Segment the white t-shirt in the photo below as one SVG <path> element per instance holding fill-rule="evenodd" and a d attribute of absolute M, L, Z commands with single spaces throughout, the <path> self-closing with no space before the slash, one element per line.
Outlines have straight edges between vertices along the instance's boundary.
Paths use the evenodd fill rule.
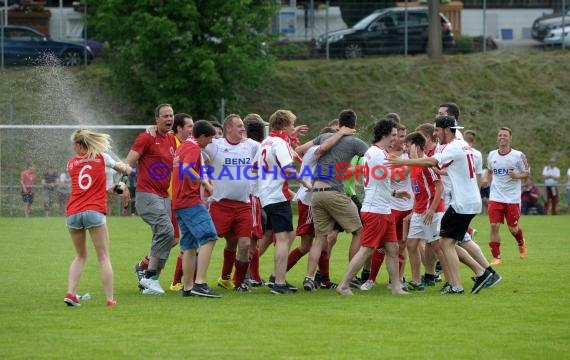
<path fill-rule="evenodd" d="M 555 176 L 560 177 L 560 169 L 555 166 L 553 167 L 545 166 L 542 173 L 543 176 L 549 175 L 550 176 Z M 545 179 L 544 182 L 545 186 L 555 186 L 558 184 L 558 180 L 548 178 L 550 179 Z"/>
<path fill-rule="evenodd" d="M 366 175 L 364 181 L 364 196 L 361 212 L 368 212 L 380 214 L 391 214 L 391 205 L 390 201 L 391 197 L 390 173 L 390 169 L 386 162 L 386 158 L 390 155 L 385 150 L 381 149 L 377 146 L 373 144 L 363 156 L 366 169 Z"/>
<path fill-rule="evenodd" d="M 407 211 L 412 209 L 414 201 L 412 196 L 413 192 L 411 182 L 411 177 L 409 173 L 408 176 L 403 180 L 399 181 L 391 180 L 391 189 L 398 191 L 405 190 L 410 194 L 410 198 L 403 198 L 391 197 L 390 201 L 392 209 L 402 211 Z M 402 153 L 401 156 L 402 159 L 409 159 L 408 153 Z"/>
<path fill-rule="evenodd" d="M 229 142 L 224 138 L 213 139 L 212 143 L 207 145 L 204 151 L 210 160 L 210 164 L 213 168 L 211 175 L 214 186 L 214 190 L 209 201 L 219 201 L 223 199 L 245 202 L 250 202 L 251 187 L 249 178 L 256 176 L 252 170 L 255 156 L 259 147 L 258 143 L 251 139 L 247 139 L 237 144 L 233 144 Z"/>
<path fill-rule="evenodd" d="M 509 170 L 513 170 L 516 173 L 529 172 L 530 170 L 526 157 L 522 152 L 511 148 L 507 154 L 501 154 L 496 150 L 491 151 L 488 156 L 487 163 L 488 168 L 492 175 L 492 181 L 490 187 L 490 195 L 489 200 L 503 203 L 518 204 L 521 202 L 521 179 L 512 179 L 508 174 Z"/>
<path fill-rule="evenodd" d="M 438 162 L 438 167 L 446 170 L 451 186 L 451 205 L 456 212 L 460 214 L 477 214 L 481 212 L 482 204 L 480 194 L 476 178 L 473 152 L 471 147 L 463 140 L 454 139 L 453 141 L 440 147 L 433 156 Z"/>
<path fill-rule="evenodd" d="M 255 158 L 255 163 L 259 166 L 258 175 L 258 185 L 261 203 L 262 207 L 272 204 L 292 200 L 288 190 L 288 182 L 285 178 L 282 168 L 286 166 L 293 166 L 293 151 L 287 142 L 280 137 L 270 136 L 262 142 Z"/>
<path fill-rule="evenodd" d="M 318 147 L 317 145 L 310 147 L 305 154 L 302 159 L 302 167 L 300 171 L 300 176 L 305 177 L 304 175 L 309 173 L 314 175 L 317 167 L 317 161 L 319 156 L 314 153 Z M 310 206 L 312 199 L 312 192 L 307 191 L 307 190 L 304 186 L 300 186 L 293 200 L 296 201 L 301 201 L 305 205 Z M 311 182 L 311 179 L 306 179 L 307 181 Z"/>
<path fill-rule="evenodd" d="M 110 166 L 106 167 L 106 190 L 108 190 L 113 186 L 114 182 L 114 176 L 117 172 L 111 167 L 108 167 Z M 107 162 L 108 162 L 107 158 L 113 161 L 113 166 L 112 164 L 113 167 L 115 163 L 111 156 L 107 154 L 104 154 L 105 161 L 107 166 Z"/>

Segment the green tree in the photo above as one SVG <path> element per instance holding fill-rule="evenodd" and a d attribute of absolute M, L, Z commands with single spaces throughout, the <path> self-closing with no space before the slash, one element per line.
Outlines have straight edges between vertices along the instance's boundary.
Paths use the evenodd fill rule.
<path fill-rule="evenodd" d="M 267 30 L 272 16 L 277 9 L 273 1 L 253 0 L 228 1 L 224 0 L 187 0 L 183 1 L 161 0 L 132 1 L 118 0 L 90 0 L 88 5 L 91 15 L 90 24 L 94 27 L 98 37 L 109 44 L 109 65 L 113 74 L 113 83 L 121 87 L 133 102 L 147 110 L 162 102 L 171 103 L 176 111 L 190 112 L 195 118 L 207 118 L 217 115 L 221 98 L 231 100 L 238 98 L 238 89 L 251 89 L 257 87 L 266 76 L 272 73 L 275 58 L 265 51 L 265 44 L 272 39 Z"/>
<path fill-rule="evenodd" d="M 341 15 L 343 20 L 348 27 L 351 27 L 363 18 L 378 9 L 388 8 L 396 6 L 396 0 L 339 0 L 338 3 L 341 9 Z"/>

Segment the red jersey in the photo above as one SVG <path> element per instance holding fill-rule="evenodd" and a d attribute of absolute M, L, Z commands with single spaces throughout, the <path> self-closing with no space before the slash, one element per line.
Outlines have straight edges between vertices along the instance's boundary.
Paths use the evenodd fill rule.
<path fill-rule="evenodd" d="M 173 210 L 191 207 L 202 204 L 200 193 L 200 183 L 191 181 L 198 179 L 193 179 L 184 165 L 182 165 L 174 167 L 173 180 Z M 178 147 L 175 155 L 179 157 L 179 162 L 183 164 L 188 164 L 188 166 L 195 170 L 197 174 L 200 174 L 200 168 L 203 164 L 202 160 L 201 149 L 193 140 L 187 140 Z M 183 170 L 181 173 L 181 166 Z"/>
<path fill-rule="evenodd" d="M 171 175 L 174 154 L 176 147 L 173 135 L 169 134 L 163 136 L 157 133 L 155 137 L 143 131 L 136 139 L 131 149 L 139 154 L 136 188 L 137 191 L 152 193 L 162 197 L 167 198 Z"/>
<path fill-rule="evenodd" d="M 25 187 L 25 190 L 30 193 L 33 193 L 33 186 L 35 182 L 35 171 L 33 170 L 28 169 L 23 171 L 22 172 L 20 178 L 21 183 L 23 183 Z"/>
<path fill-rule="evenodd" d="M 115 163 L 108 154 L 103 155 L 99 154 L 94 160 L 88 160 L 81 156 L 76 156 L 68 162 L 67 169 L 71 179 L 71 192 L 67 207 L 66 216 L 68 216 L 88 210 L 96 211 L 105 214 L 107 213 L 106 173 L 105 167 L 113 167 Z"/>
<path fill-rule="evenodd" d="M 418 214 L 422 214 L 426 212 L 434 201 L 438 201 L 439 203 L 436 208 L 436 212 L 443 212 L 445 209 L 445 205 L 442 198 L 436 199 L 434 198 L 435 194 L 435 181 L 441 181 L 441 177 L 430 168 L 415 166 L 412 169 L 411 178 L 412 188 L 415 196 L 415 200 L 413 212 Z"/>

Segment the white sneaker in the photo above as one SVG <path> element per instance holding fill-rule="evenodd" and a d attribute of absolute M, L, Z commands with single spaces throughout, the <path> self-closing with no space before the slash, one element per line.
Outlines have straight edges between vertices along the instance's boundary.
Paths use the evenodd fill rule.
<path fill-rule="evenodd" d="M 360 290 L 367 291 L 371 290 L 374 287 L 375 283 L 375 282 L 371 280 L 368 280 L 360 286 Z"/>
<path fill-rule="evenodd" d="M 143 294 L 149 294 L 163 295 L 165 292 L 160 285 L 158 279 L 146 278 L 142 278 L 139 282 L 139 283 L 143 288 L 144 286 Z M 149 290 L 145 293 L 144 290 Z"/>
<path fill-rule="evenodd" d="M 91 298 L 91 297 L 90 293 L 84 293 L 86 294 L 82 295 L 77 294 L 76 296 L 78 300 L 83 301 L 90 300 Z"/>
<path fill-rule="evenodd" d="M 155 291 L 151 289 L 143 289 L 141 292 L 142 295 L 162 295 L 162 294 Z"/>

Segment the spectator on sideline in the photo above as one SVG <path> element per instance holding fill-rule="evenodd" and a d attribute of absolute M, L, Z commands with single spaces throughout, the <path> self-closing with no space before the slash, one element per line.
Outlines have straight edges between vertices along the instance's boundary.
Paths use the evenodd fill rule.
<path fill-rule="evenodd" d="M 65 210 L 67 203 L 69 199 L 71 188 L 71 179 L 66 170 L 59 175 L 57 186 L 57 193 L 59 209 L 61 215 L 65 215 Z"/>
<path fill-rule="evenodd" d="M 57 184 L 58 178 L 59 177 L 56 171 L 52 165 L 48 165 L 45 171 L 42 176 L 41 182 L 43 186 L 44 198 L 44 208 L 45 216 L 50 216 L 53 206 L 55 202 L 55 192 Z"/>
<path fill-rule="evenodd" d="M 489 245 L 493 256 L 492 265 L 498 265 L 502 263 L 500 248 L 501 239 L 499 232 L 500 225 L 506 220 L 507 225 L 510 232 L 517 242 L 520 260 L 527 256 L 527 247 L 523 232 L 519 225 L 521 201 L 521 180 L 526 179 L 530 174 L 530 169 L 525 154 L 520 151 L 511 148 L 512 136 L 512 130 L 506 127 L 501 127 L 498 132 L 497 139 L 498 149 L 490 152 L 487 161 L 487 166 L 489 170 L 489 181 L 491 185 L 489 207 L 488 211 L 491 229 Z"/>
<path fill-rule="evenodd" d="M 31 210 L 31 206 L 33 202 L 34 196 L 34 188 L 33 188 L 35 181 L 35 167 L 33 163 L 28 163 L 27 168 L 21 172 L 20 177 L 21 192 L 23 204 L 22 205 L 22 212 L 25 217 L 29 217 Z"/>
<path fill-rule="evenodd" d="M 570 168 L 568 168 L 567 173 L 567 183 L 566 188 L 567 206 L 567 213 L 569 213 L 570 215 Z"/>
<path fill-rule="evenodd" d="M 540 203 L 540 190 L 534 183 L 531 177 L 528 177 L 525 183 L 522 188 L 521 199 L 521 214 L 528 215 L 530 210 L 533 209 L 539 215 L 544 215 L 544 209 Z"/>
<path fill-rule="evenodd" d="M 137 182 L 136 186 L 137 192 L 135 206 L 140 217 L 151 227 L 153 234 L 149 254 L 134 266 L 143 295 L 163 295 L 164 291 L 159 282 L 159 276 L 167 261 L 173 242 L 174 231 L 171 219 L 171 207 L 168 193 L 174 157 L 175 147 L 173 136 L 170 132 L 172 128 L 174 113 L 172 107 L 168 104 L 160 104 L 155 109 L 156 132 L 155 137 L 146 131 L 138 135 L 129 153 L 125 162 L 131 166 L 138 162 Z"/>
<path fill-rule="evenodd" d="M 552 157 L 549 161 L 548 165 L 544 167 L 542 175 L 544 179 L 544 184 L 546 188 L 546 199 L 544 207 L 544 212 L 546 216 L 548 213 L 549 207 L 551 207 L 551 215 L 557 215 L 558 194 L 558 190 L 557 186 L 560 178 L 560 169 L 556 165 L 556 159 Z"/>
<path fill-rule="evenodd" d="M 66 222 L 72 241 L 76 251 L 76 255 L 69 268 L 68 287 L 64 302 L 69 306 L 80 306 L 80 301 L 76 293 L 80 278 L 87 259 L 87 252 L 86 235 L 88 229 L 93 243 L 101 270 L 101 276 L 106 298 L 106 306 L 111 307 L 116 306 L 113 290 L 113 271 L 109 255 L 109 237 L 106 223 L 107 203 L 106 177 L 105 168 L 109 167 L 124 174 L 130 174 L 131 168 L 127 164 L 116 162 L 105 152 L 110 148 L 109 135 L 105 134 L 95 133 L 85 129 L 81 129 L 74 132 L 71 138 L 77 156 L 69 161 L 67 168 L 72 181 L 71 196 L 67 205 Z"/>

